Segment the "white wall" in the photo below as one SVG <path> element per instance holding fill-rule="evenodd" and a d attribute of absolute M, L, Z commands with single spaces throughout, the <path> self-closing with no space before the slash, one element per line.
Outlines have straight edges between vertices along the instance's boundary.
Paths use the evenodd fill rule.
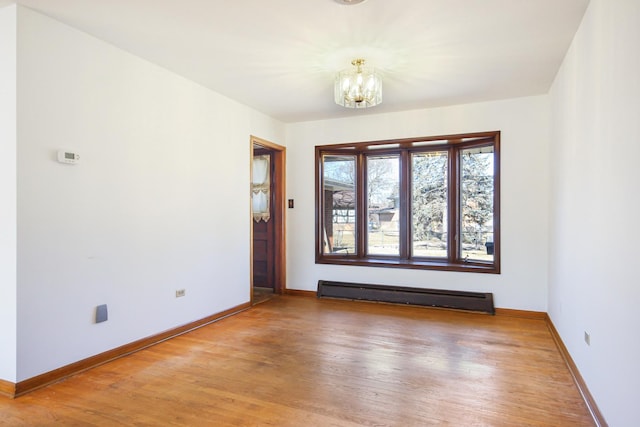
<path fill-rule="evenodd" d="M 295 209 L 288 209 L 287 248 L 288 246 L 288 288 L 316 291 L 318 280 L 323 279 L 431 288 L 493 292 L 497 307 L 538 311 L 546 311 L 547 302 L 548 186 L 548 143 L 549 139 L 548 100 L 547 96 L 539 96 L 501 101 L 378 115 L 359 115 L 354 111 L 354 118 L 300 123 L 287 125 L 287 197 L 296 199 Z M 502 254 L 500 275 L 473 273 L 446 272 L 373 267 L 316 265 L 314 250 L 314 145 L 485 131 L 501 130 L 501 214 Z"/>
<path fill-rule="evenodd" d="M 16 202 L 16 14 L 16 5 L 0 8 L 0 350 L 0 379 L 15 383 L 16 373 Z"/>
<path fill-rule="evenodd" d="M 250 133 L 283 144 L 284 125 L 143 60 L 31 10 L 18 7 L 18 271 L 18 381 L 249 301 L 250 210 L 249 195 Z M 75 150 L 82 157 L 79 165 L 58 164 L 54 156 L 59 149 Z M 109 304 L 109 321 L 93 324 L 94 308 L 100 304 Z M 186 297 L 175 299 L 175 289 L 186 288 Z"/>
<path fill-rule="evenodd" d="M 636 267 L 640 237 L 640 202 L 638 186 L 640 181 L 640 4 L 637 0 L 592 0 L 551 90 L 553 113 L 553 148 L 551 159 L 551 233 L 549 314 L 610 426 L 638 426 L 640 422 L 637 404 L 640 400 L 640 345 L 637 328 L 640 323 L 640 283 Z M 587 346 L 583 339 L 585 330 L 591 334 L 591 345 Z"/>

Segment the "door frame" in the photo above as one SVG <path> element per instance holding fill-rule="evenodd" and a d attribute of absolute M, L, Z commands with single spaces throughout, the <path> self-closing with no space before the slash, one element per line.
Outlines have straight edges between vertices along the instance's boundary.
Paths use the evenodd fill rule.
<path fill-rule="evenodd" d="M 272 151 L 273 153 L 274 172 L 273 177 L 274 205 L 274 213 L 272 217 L 274 228 L 274 293 L 283 294 L 286 289 L 286 208 L 285 204 L 286 186 L 286 148 L 282 146 L 258 137 L 250 135 L 250 178 L 249 183 L 250 189 L 249 193 L 250 203 L 249 215 L 250 219 L 250 287 L 251 303 L 253 303 L 253 216 L 251 198 L 251 189 L 253 166 L 253 156 L 254 144 Z"/>

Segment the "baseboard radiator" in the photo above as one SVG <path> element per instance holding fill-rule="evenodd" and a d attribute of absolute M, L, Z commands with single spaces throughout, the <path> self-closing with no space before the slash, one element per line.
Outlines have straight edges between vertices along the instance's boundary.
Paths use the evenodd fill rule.
<path fill-rule="evenodd" d="M 492 293 L 484 293 L 403 287 L 380 285 L 351 283 L 319 280 L 317 294 L 318 298 L 332 298 L 381 302 L 447 308 L 483 312 L 495 315 L 495 310 Z"/>

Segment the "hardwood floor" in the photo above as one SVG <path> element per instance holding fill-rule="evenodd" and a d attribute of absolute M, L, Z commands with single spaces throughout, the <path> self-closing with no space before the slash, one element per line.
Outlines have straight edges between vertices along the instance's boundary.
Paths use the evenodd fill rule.
<path fill-rule="evenodd" d="M 594 425 L 543 320 L 477 314 L 422 308 L 288 296 L 277 296 L 247 311 L 12 400 L 0 397 L 0 424 L 24 426 L 75 425 L 305 426 L 590 426 Z"/>

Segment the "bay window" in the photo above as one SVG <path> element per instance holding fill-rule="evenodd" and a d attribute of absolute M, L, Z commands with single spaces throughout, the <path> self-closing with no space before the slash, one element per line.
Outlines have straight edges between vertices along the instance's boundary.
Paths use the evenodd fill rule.
<path fill-rule="evenodd" d="M 480 133 L 320 146 L 316 146 L 316 263 L 359 265 L 500 273 L 499 190 L 499 132 Z"/>

